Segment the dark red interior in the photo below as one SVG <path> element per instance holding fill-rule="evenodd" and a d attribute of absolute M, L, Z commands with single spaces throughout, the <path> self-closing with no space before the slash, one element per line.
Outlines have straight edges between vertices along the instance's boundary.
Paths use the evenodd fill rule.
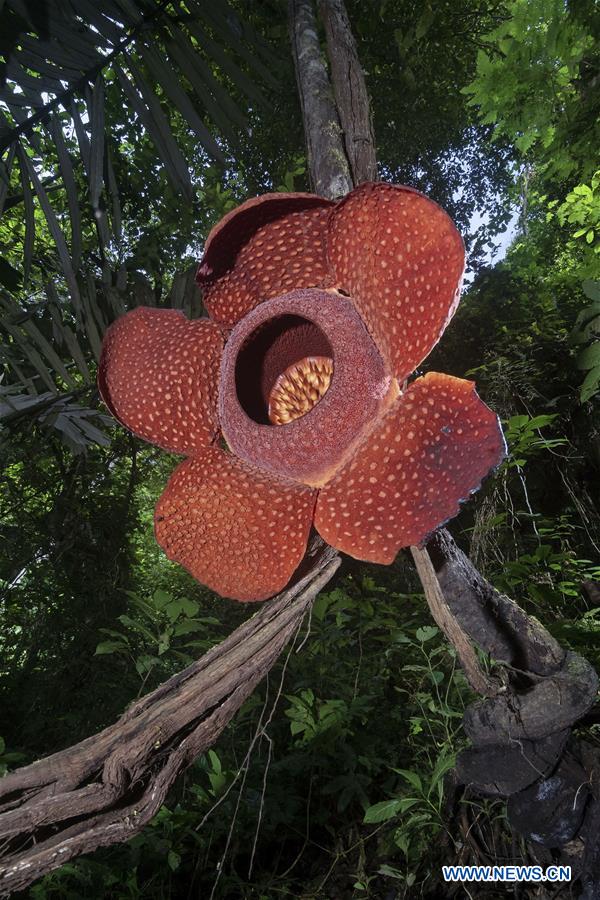
<path fill-rule="evenodd" d="M 240 405 L 249 417 L 258 424 L 271 425 L 268 415 L 268 402 L 270 393 L 277 378 L 291 365 L 308 356 L 324 356 L 333 358 L 333 350 L 327 337 L 316 324 L 301 316 L 289 314 L 271 319 L 259 326 L 249 337 L 238 353 L 235 372 L 236 391 Z"/>

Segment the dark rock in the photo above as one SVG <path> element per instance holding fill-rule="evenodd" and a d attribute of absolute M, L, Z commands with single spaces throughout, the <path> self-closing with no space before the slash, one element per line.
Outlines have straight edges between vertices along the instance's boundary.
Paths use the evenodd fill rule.
<path fill-rule="evenodd" d="M 507 814 L 510 825 L 527 840 L 551 848 L 561 847 L 573 839 L 582 824 L 586 805 L 590 793 L 587 776 L 584 770 L 572 756 L 565 756 L 551 777 L 536 782 L 524 790 L 510 797 L 507 804 Z"/>
<path fill-rule="evenodd" d="M 464 729 L 474 745 L 481 747 L 493 744 L 509 744 L 516 740 L 536 740 L 569 728 L 589 710 L 595 700 L 598 688 L 598 677 L 592 666 L 583 657 L 568 651 L 560 671 L 539 681 L 526 691 L 518 694 L 507 693 L 472 704 L 464 713 Z"/>
<path fill-rule="evenodd" d="M 500 745 L 491 745 L 484 748 L 470 748 L 461 752 L 457 758 L 456 769 L 461 783 L 470 785 L 478 794 L 501 796 L 508 796 L 524 789 L 542 776 L 548 774 L 555 766 L 563 750 L 570 732 L 567 729 L 537 741 L 522 740 Z"/>

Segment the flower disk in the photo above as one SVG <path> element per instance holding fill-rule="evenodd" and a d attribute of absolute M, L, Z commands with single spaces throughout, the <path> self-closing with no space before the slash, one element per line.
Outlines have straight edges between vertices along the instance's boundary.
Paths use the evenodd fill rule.
<path fill-rule="evenodd" d="M 268 408 L 269 420 L 276 425 L 283 425 L 303 416 L 316 406 L 328 390 L 333 373 L 333 360 L 329 357 L 308 356 L 288 367 L 276 380 L 270 392 Z"/>
<path fill-rule="evenodd" d="M 219 415 L 223 436 L 234 453 L 256 467 L 315 487 L 326 483 L 374 419 L 398 394 L 397 384 L 387 372 L 382 358 L 349 299 L 334 292 L 306 289 L 295 291 L 262 303 L 238 324 L 228 339 L 222 359 L 219 392 Z M 268 405 L 277 381 L 295 364 L 314 356 L 331 358 L 333 365 L 333 375 L 328 389 L 306 414 L 292 419 L 283 425 L 273 425 L 268 416 Z"/>

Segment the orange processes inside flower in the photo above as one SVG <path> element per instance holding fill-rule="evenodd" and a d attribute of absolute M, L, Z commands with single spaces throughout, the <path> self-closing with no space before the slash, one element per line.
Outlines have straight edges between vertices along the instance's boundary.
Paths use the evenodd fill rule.
<path fill-rule="evenodd" d="M 333 373 L 333 359 L 325 356 L 308 356 L 289 366 L 277 379 L 270 392 L 268 406 L 269 421 L 275 425 L 284 425 L 303 416 L 315 407 L 329 389 Z"/>

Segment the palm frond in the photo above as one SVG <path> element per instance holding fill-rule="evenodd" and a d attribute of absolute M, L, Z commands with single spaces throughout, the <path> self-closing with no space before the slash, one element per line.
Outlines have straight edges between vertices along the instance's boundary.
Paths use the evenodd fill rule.
<path fill-rule="evenodd" d="M 172 190 L 190 206 L 196 193 L 186 157 L 192 140 L 207 164 L 227 165 L 229 151 L 239 146 L 248 127 L 247 105 L 267 104 L 266 91 L 279 89 L 272 73 L 280 63 L 276 53 L 227 2 L 178 4 L 177 0 L 59 0 L 0 0 L 0 217 L 10 237 L 0 257 L 0 283 L 5 289 L 0 298 L 0 410 L 17 405 L 10 414 L 43 416 L 45 425 L 53 424 L 75 448 L 79 439 L 102 442 L 86 414 L 55 404 L 51 415 L 44 404 L 68 392 L 90 389 L 104 331 L 111 320 L 139 302 L 156 305 L 160 296 L 139 272 L 130 271 L 125 261 L 131 252 L 122 203 L 128 187 L 119 183 L 138 147 L 124 151 L 112 135 L 137 120 L 143 139 L 151 142 Z M 161 300 L 194 316 L 200 310 L 192 269 L 175 276 L 171 293 Z"/>

